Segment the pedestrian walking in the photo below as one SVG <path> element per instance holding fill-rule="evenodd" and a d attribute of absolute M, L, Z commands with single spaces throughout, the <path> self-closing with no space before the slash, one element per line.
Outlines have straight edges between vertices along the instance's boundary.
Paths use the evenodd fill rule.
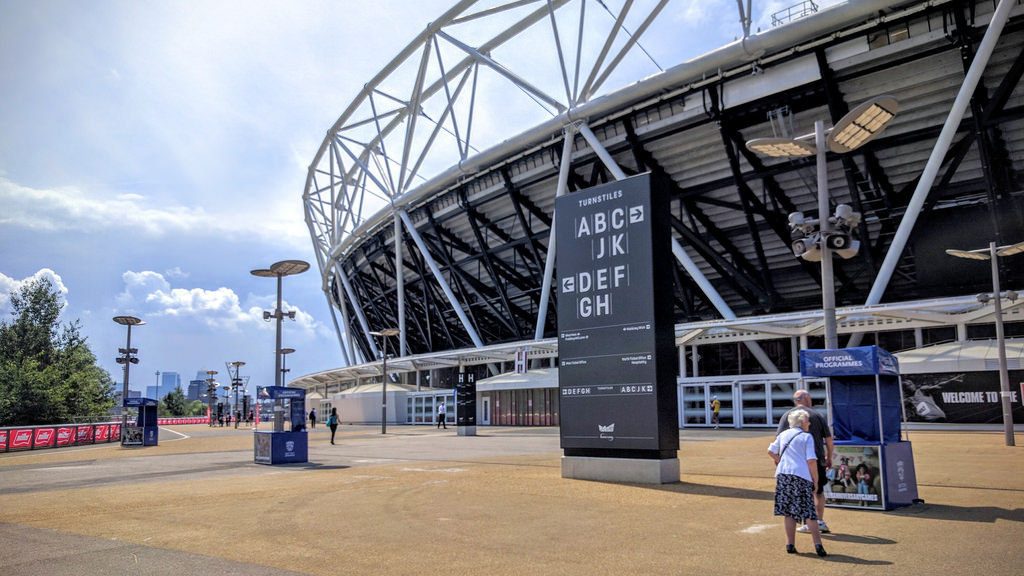
<path fill-rule="evenodd" d="M 437 428 L 441 428 L 443 426 L 447 430 L 446 423 L 446 399 L 442 398 L 437 410 L 438 410 L 438 415 Z"/>
<path fill-rule="evenodd" d="M 810 393 L 806 390 L 797 390 L 793 396 L 796 406 L 785 413 L 781 418 L 777 431 L 777 436 L 789 428 L 788 419 L 789 414 L 794 411 L 803 411 L 808 414 L 809 426 L 809 431 L 814 441 L 814 445 L 817 461 L 817 473 L 820 480 L 815 492 L 815 505 L 820 533 L 829 533 L 830 529 L 825 521 L 824 516 L 826 500 L 824 492 L 826 473 L 832 466 L 833 445 L 833 438 L 826 417 L 812 407 L 812 401 Z M 796 530 L 801 533 L 808 533 L 810 528 L 805 524 Z"/>
<path fill-rule="evenodd" d="M 717 395 L 713 395 L 711 404 L 712 416 L 712 423 L 715 429 L 719 429 L 720 417 L 720 412 L 721 404 L 717 397 Z"/>
<path fill-rule="evenodd" d="M 335 444 L 335 435 L 339 422 L 339 420 L 336 407 L 332 407 L 331 412 L 327 420 L 327 423 L 331 431 L 331 437 L 330 442 L 332 445 Z"/>
<path fill-rule="evenodd" d="M 310 426 L 311 429 L 315 429 L 316 419 L 317 417 L 315 408 L 311 410 L 309 414 Z"/>

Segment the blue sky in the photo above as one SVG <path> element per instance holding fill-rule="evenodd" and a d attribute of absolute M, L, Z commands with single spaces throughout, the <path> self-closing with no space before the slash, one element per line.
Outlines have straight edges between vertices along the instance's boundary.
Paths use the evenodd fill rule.
<path fill-rule="evenodd" d="M 185 382 L 201 370 L 226 371 L 224 362 L 242 360 L 252 385 L 268 385 L 273 376 L 274 323 L 262 321 L 262 310 L 274 308 L 276 282 L 248 272 L 286 258 L 315 261 L 303 215 L 301 197 L 308 167 L 324 135 L 364 84 L 453 2 L 428 0 L 320 1 L 226 1 L 0 0 L 0 315 L 10 317 L 9 293 L 28 279 L 47 275 L 62 292 L 67 304 L 61 320 L 79 319 L 93 351 L 116 382 L 123 379 L 115 358 L 126 331 L 111 320 L 114 315 L 133 314 L 148 322 L 131 333 L 141 361 L 132 371 L 132 389 L 155 384 L 155 371 L 178 371 Z M 339 346 L 315 266 L 308 273 L 284 279 L 285 308 L 296 311 L 296 321 L 285 321 L 283 345 L 298 350 L 287 359 L 291 377 L 340 366 Z M 675 1 L 666 8 L 686 44 L 673 65 L 732 41 L 741 30 L 735 1 Z M 759 2 L 754 8 L 756 29 L 772 11 L 796 2 Z"/>

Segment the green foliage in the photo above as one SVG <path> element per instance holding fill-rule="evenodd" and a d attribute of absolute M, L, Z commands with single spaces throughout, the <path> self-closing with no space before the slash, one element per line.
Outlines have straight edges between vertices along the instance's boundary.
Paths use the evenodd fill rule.
<path fill-rule="evenodd" d="M 60 327 L 58 319 L 63 304 L 60 295 L 48 279 L 42 278 L 27 283 L 11 295 L 13 322 L 0 321 L 0 426 L 66 423 L 77 417 L 103 416 L 113 404 L 113 383 L 108 373 L 96 364 L 96 358 L 81 335 L 78 320 Z"/>
<path fill-rule="evenodd" d="M 201 416 L 206 417 L 208 405 L 201 400 L 193 400 L 187 404 L 185 416 Z"/>
<path fill-rule="evenodd" d="M 186 403 L 185 396 L 180 386 L 177 386 L 161 400 L 160 415 L 166 417 L 178 417 L 186 415 Z"/>

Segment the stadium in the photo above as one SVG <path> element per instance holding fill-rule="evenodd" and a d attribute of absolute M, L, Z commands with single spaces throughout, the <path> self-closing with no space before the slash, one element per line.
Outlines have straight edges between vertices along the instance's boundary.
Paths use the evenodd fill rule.
<path fill-rule="evenodd" d="M 673 52 L 672 24 L 684 8 L 682 1 L 588 2 L 577 0 L 486 2 L 463 0 L 438 17 L 366 85 L 328 131 L 310 166 L 302 198 L 323 290 L 330 307 L 343 362 L 337 368 L 295 378 L 288 385 L 306 388 L 321 415 L 340 405 L 344 422 L 378 420 L 385 373 L 393 423 L 432 423 L 435 403 L 449 401 L 459 374 L 473 374 L 479 387 L 479 424 L 558 424 L 556 259 L 551 240 L 557 196 L 651 172 L 670 181 L 674 295 L 680 426 L 709 426 L 708 399 L 723 397 L 723 421 L 732 426 L 774 426 L 799 379 L 798 350 L 826 347 L 830 325 L 822 289 L 834 283 L 834 330 L 839 346 L 877 345 L 900 355 L 904 373 L 915 373 L 920 390 L 945 385 L 934 373 L 969 374 L 980 388 L 1000 386 L 992 361 L 1004 317 L 1011 371 L 1023 361 L 1020 299 L 994 298 L 991 265 L 951 256 L 945 250 L 973 251 L 1024 242 L 1024 90 L 1024 4 L 1006 0 L 852 1 L 821 9 L 809 0 L 774 12 L 769 29 L 752 30 L 750 1 L 737 0 L 737 40 L 695 58 Z M 815 133 L 839 134 L 867 105 L 886 114 L 882 128 L 853 146 L 823 148 Z M 826 265 L 803 221 L 831 221 L 850 243 Z M 1010 251 L 993 258 L 1003 290 L 1020 286 L 1024 273 Z M 951 406 L 939 411 L 951 421 L 997 423 L 996 415 L 977 407 L 954 419 Z M 799 144 L 806 151 L 781 157 L 755 145 L 768 138 Z M 824 384 L 801 381 L 820 401 Z M 936 357 L 960 359 L 937 367 Z M 1019 396 L 1013 410 L 1024 421 Z"/>

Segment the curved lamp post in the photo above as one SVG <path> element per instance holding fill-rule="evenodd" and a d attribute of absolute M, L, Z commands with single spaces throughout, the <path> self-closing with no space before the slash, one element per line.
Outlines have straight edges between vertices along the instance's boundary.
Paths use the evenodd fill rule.
<path fill-rule="evenodd" d="M 116 316 L 112 318 L 116 323 L 127 326 L 127 340 L 125 348 L 119 348 L 119 352 L 123 355 L 117 358 L 116 362 L 124 365 L 124 376 L 122 400 L 122 405 L 121 409 L 122 413 L 121 438 L 122 444 L 124 443 L 127 423 L 127 414 L 124 408 L 124 402 L 128 397 L 130 364 L 138 364 L 138 359 L 135 355 L 138 350 L 131 347 L 131 330 L 132 326 L 136 326 L 145 325 L 144 321 L 136 317 L 130 316 Z"/>
<path fill-rule="evenodd" d="M 815 121 L 815 133 L 795 138 L 761 138 L 748 141 L 745 146 L 756 154 L 772 157 L 796 158 L 816 155 L 818 219 L 805 219 L 803 213 L 795 212 L 789 215 L 790 226 L 793 230 L 802 232 L 806 237 L 793 242 L 794 255 L 805 259 L 821 261 L 822 294 L 826 349 L 836 349 L 838 344 L 832 252 L 835 251 L 845 258 L 854 257 L 859 247 L 859 242 L 851 240 L 848 232 L 860 222 L 860 215 L 844 204 L 837 206 L 835 217 L 827 217 L 830 208 L 826 148 L 837 154 L 847 153 L 857 149 L 883 132 L 898 110 L 898 102 L 891 96 L 878 96 L 857 106 L 826 132 L 823 121 Z M 840 225 L 838 232 L 832 228 L 833 223 Z M 813 136 L 814 144 L 808 141 Z"/>
<path fill-rule="evenodd" d="M 209 370 L 205 373 L 209 376 L 205 380 L 207 384 L 208 414 L 208 423 L 210 427 L 213 427 L 212 416 L 212 408 L 216 395 L 216 390 L 218 386 L 214 378 L 214 376 L 219 373 L 214 370 Z"/>
<path fill-rule="evenodd" d="M 289 371 L 286 366 L 286 361 L 287 355 L 294 353 L 296 350 L 293 348 L 288 347 L 284 348 L 281 348 L 280 351 L 282 366 L 281 364 L 281 382 L 287 382 L 287 376 L 286 376 Z"/>
<path fill-rule="evenodd" d="M 389 328 L 374 332 L 369 332 L 370 335 L 381 337 L 383 341 L 383 361 L 382 370 L 383 374 L 382 383 L 382 405 L 381 410 L 382 416 L 381 431 L 382 435 L 386 433 L 387 404 L 386 391 L 388 374 L 387 370 L 388 342 L 389 337 L 397 335 L 401 332 L 394 328 Z"/>
<path fill-rule="evenodd" d="M 947 248 L 946 253 L 955 257 L 978 260 L 991 260 L 991 269 L 995 322 L 997 342 L 1002 411 L 1006 446 L 1015 446 L 1014 427 L 1011 399 L 1012 394 L 1010 387 L 1005 345 L 1005 336 L 1001 301 L 1003 296 L 1000 290 L 998 257 L 1010 256 L 1024 252 L 1024 241 L 1012 245 L 997 247 L 995 242 L 990 242 L 988 248 L 967 251 Z M 987 295 L 983 295 L 978 298 L 984 302 Z"/>
<path fill-rule="evenodd" d="M 284 316 L 294 319 L 295 315 L 294 310 L 287 313 L 282 312 L 282 277 L 298 274 L 306 271 L 310 266 L 307 262 L 299 260 L 284 260 L 272 264 L 269 269 L 262 269 L 250 270 L 252 275 L 260 277 L 269 277 L 277 279 L 277 306 L 273 313 L 264 310 L 263 316 L 264 320 L 276 319 L 277 323 L 276 330 L 275 361 L 274 375 L 272 381 L 275 386 L 283 386 L 281 367 L 281 360 L 282 320 Z"/>
<path fill-rule="evenodd" d="M 234 372 L 231 376 L 231 386 L 234 391 L 234 405 L 233 410 L 236 414 L 238 411 L 238 391 L 242 385 L 242 381 L 239 375 L 240 367 L 245 365 L 246 363 L 242 361 L 229 362 L 229 366 L 234 368 Z M 236 430 L 238 427 L 240 418 L 236 418 L 234 423 Z"/>

